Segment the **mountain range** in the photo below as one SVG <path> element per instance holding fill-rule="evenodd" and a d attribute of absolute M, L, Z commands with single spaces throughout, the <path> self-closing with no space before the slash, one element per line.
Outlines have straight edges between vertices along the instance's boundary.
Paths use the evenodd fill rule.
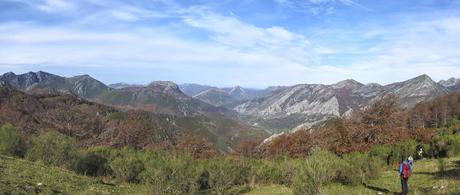
<path fill-rule="evenodd" d="M 422 75 L 405 81 L 384 85 L 374 83 L 364 84 L 351 79 L 328 85 L 322 84 L 299 84 L 291 86 L 283 86 L 269 87 L 265 89 L 256 89 L 244 88 L 239 86 L 223 88 L 196 84 L 184 84 L 178 85 L 169 81 L 154 81 L 147 85 L 134 85 L 123 83 L 112 84 L 108 86 L 87 75 L 77 76 L 67 78 L 40 71 L 17 75 L 13 73 L 6 73 L 0 77 L 0 81 L 19 90 L 32 94 L 54 93 L 69 94 L 93 102 L 110 106 L 123 111 L 140 110 L 160 114 L 166 114 L 181 117 L 208 116 L 227 117 L 269 132 L 288 131 L 297 128 L 308 126 L 331 117 L 344 116 L 369 105 L 376 100 L 388 94 L 393 94 L 397 96 L 401 107 L 412 107 L 420 102 L 424 102 L 460 89 L 460 79 L 451 78 L 445 81 L 435 82 L 427 75 Z"/>
<path fill-rule="evenodd" d="M 191 116 L 199 114 L 215 115 L 230 116 L 235 115 L 235 112 L 224 108 L 214 106 L 185 95 L 175 83 L 166 81 L 155 81 L 146 86 L 134 86 L 118 88 L 112 88 L 93 78 L 87 75 L 77 76 L 67 78 L 40 71 L 38 72 L 30 72 L 23 74 L 17 75 L 11 72 L 3 74 L 0 78 L 1 81 L 17 89 L 25 92 L 34 94 L 47 93 L 55 93 L 72 94 L 78 97 L 95 102 L 112 106 L 122 110 L 130 110 L 134 109 L 163 114 L 169 114 L 181 116 Z"/>
<path fill-rule="evenodd" d="M 31 94 L 20 91 L 5 82 L 0 82 L 0 124 L 11 123 L 28 139 L 41 132 L 53 129 L 76 139 L 78 146 L 82 147 L 97 146 L 111 146 L 116 147 L 129 146 L 137 148 L 152 147 L 167 147 L 176 143 L 180 137 L 194 135 L 205 138 L 219 151 L 225 153 L 242 141 L 249 139 L 260 139 L 267 137 L 265 133 L 230 117 L 198 115 L 194 116 L 179 116 L 155 113 L 138 110 L 121 111 L 112 107 L 88 101 L 71 94 L 49 93 Z"/>

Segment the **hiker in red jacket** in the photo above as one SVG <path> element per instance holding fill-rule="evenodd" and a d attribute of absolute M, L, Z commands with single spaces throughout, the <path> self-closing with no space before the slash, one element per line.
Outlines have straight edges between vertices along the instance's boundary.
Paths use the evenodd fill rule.
<path fill-rule="evenodd" d="M 411 169 L 408 160 L 404 159 L 402 159 L 402 163 L 400 165 L 400 176 L 401 180 L 402 192 L 403 195 L 407 195 L 409 190 L 408 187 L 408 180 L 410 175 Z"/>

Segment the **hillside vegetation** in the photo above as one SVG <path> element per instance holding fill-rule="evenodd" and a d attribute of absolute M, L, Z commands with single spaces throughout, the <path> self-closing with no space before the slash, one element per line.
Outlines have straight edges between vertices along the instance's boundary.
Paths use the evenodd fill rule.
<path fill-rule="evenodd" d="M 439 171 L 440 163 L 435 159 L 428 159 L 417 161 L 415 163 L 413 173 L 409 181 L 409 186 L 411 194 L 460 194 L 460 156 L 444 159 L 445 164 L 445 168 L 443 172 Z M 398 194 L 401 190 L 401 186 L 396 168 L 384 171 L 380 177 L 370 180 L 368 185 L 362 185 L 352 186 L 337 184 L 330 184 L 324 187 L 324 194 L 352 194 L 356 195 L 375 194 Z M 247 193 L 249 195 L 286 195 L 293 194 L 292 189 L 288 187 L 279 185 L 268 185 L 264 186 L 256 186 L 252 191 Z"/>
<path fill-rule="evenodd" d="M 78 146 L 82 148 L 94 146 L 106 146 L 117 147 L 128 146 L 136 148 L 175 146 L 182 135 L 191 135 L 203 138 L 210 142 L 217 151 L 228 152 L 228 148 L 236 145 L 243 140 L 266 137 L 264 133 L 231 118 L 217 116 L 213 117 L 202 115 L 183 117 L 139 111 L 133 111 L 123 112 L 110 107 L 83 100 L 71 95 L 54 94 L 38 95 L 30 95 L 7 86 L 0 86 L 0 123 L 11 123 L 18 129 L 26 140 L 31 136 L 53 129 L 76 139 Z"/>
<path fill-rule="evenodd" d="M 62 168 L 46 166 L 42 164 L 5 156 L 0 156 L 0 193 L 23 194 L 33 194 L 37 193 L 50 194 L 56 193 L 75 194 L 150 194 L 151 190 L 148 185 L 127 183 L 113 184 L 108 179 L 83 176 Z M 416 161 L 413 174 L 409 181 L 410 189 L 413 194 L 458 194 L 460 191 L 460 156 L 445 159 L 445 171 L 440 173 L 438 168 L 439 164 L 436 159 L 429 159 L 420 161 Z M 337 184 L 330 184 L 325 186 L 324 190 L 324 194 L 375 194 L 379 192 L 383 194 L 393 194 L 400 191 L 400 186 L 398 174 L 395 169 L 390 169 L 383 172 L 382 176 L 369 181 L 367 186 L 362 185 L 352 186 Z M 259 185 L 249 192 L 245 192 L 249 195 L 276 195 L 293 194 L 292 189 L 282 185 Z"/>

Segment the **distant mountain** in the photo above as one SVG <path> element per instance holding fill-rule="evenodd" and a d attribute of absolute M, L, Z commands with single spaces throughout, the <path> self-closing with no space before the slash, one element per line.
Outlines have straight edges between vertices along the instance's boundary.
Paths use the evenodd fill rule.
<path fill-rule="evenodd" d="M 144 87 L 144 85 L 136 84 L 131 84 L 120 82 L 122 83 L 116 83 L 108 85 L 111 88 L 118 89 L 132 87 Z"/>
<path fill-rule="evenodd" d="M 406 107 L 411 107 L 420 102 L 434 99 L 434 98 L 448 94 L 449 90 L 443 86 L 433 81 L 429 76 L 425 74 L 406 81 L 394 83 L 389 85 L 385 86 L 385 90 L 398 96 L 401 104 Z"/>
<path fill-rule="evenodd" d="M 18 75 L 10 72 L 0 76 L 1 81 L 15 88 L 25 92 L 34 94 L 49 93 L 55 93 L 72 94 L 88 100 L 116 107 L 123 110 L 137 109 L 152 112 L 166 114 L 171 114 L 181 116 L 189 116 L 199 114 L 231 116 L 235 115 L 235 112 L 227 109 L 214 106 L 188 96 L 183 93 L 175 83 L 167 81 L 159 81 L 153 82 L 144 87 L 131 87 L 115 89 L 107 86 L 101 82 L 87 75 L 78 76 L 67 78 L 40 71 L 38 72 L 30 72 Z"/>
<path fill-rule="evenodd" d="M 38 72 L 29 72 L 24 74 L 18 75 L 11 72 L 5 73 L 4 75 L 0 76 L 0 80 L 20 90 L 28 92 L 42 93 L 51 92 L 58 92 L 63 93 L 74 94 L 80 97 L 87 98 L 93 98 L 97 96 L 100 92 L 105 91 L 109 89 L 105 84 L 94 79 L 87 75 L 78 76 L 67 78 L 44 72 L 40 71 Z"/>
<path fill-rule="evenodd" d="M 228 92 L 232 97 L 238 100 L 248 100 L 263 94 L 265 91 L 266 90 L 256 89 L 244 88 L 240 86 L 234 86 L 236 87 L 228 88 L 222 88 L 223 90 Z"/>
<path fill-rule="evenodd" d="M 240 86 L 228 87 L 220 88 L 206 85 L 192 84 L 183 84 L 179 85 L 179 87 L 186 95 L 190 96 L 194 96 L 199 94 L 200 93 L 210 89 L 219 89 L 224 91 L 231 95 L 234 99 L 239 100 L 246 100 L 260 95 L 264 93 L 266 91 L 263 89 L 258 89 L 244 88 Z"/>
<path fill-rule="evenodd" d="M 216 106 L 220 106 L 224 107 L 232 104 L 238 101 L 238 100 L 233 97 L 232 95 L 225 91 L 221 89 L 215 88 L 211 88 L 209 89 L 204 91 L 199 93 L 199 94 L 193 96 L 193 97 L 202 101 Z"/>
<path fill-rule="evenodd" d="M 95 146 L 99 145 L 120 147 L 129 146 L 141 148 L 162 145 L 174 144 L 180 134 L 200 135 L 212 143 L 218 149 L 223 152 L 229 152 L 233 146 L 247 139 L 258 139 L 266 137 L 264 133 L 236 120 L 226 117 L 200 115 L 200 116 L 181 117 L 134 110 L 123 112 L 107 106 L 83 100 L 72 95 L 53 94 L 31 95 L 18 90 L 1 80 L 0 85 L 0 124 L 11 123 L 20 130 L 22 135 L 33 136 L 40 132 L 54 129 L 66 135 L 74 137 L 80 147 Z"/>
<path fill-rule="evenodd" d="M 179 87 L 182 92 L 187 95 L 191 97 L 196 95 L 200 93 L 209 89 L 213 88 L 215 87 L 204 85 L 194 84 L 186 83 L 184 84 L 180 84 Z"/>
<path fill-rule="evenodd" d="M 239 86 L 222 88 L 214 87 L 206 85 L 192 84 L 182 84 L 178 87 L 187 95 L 199 99 L 207 103 L 211 104 L 215 106 L 220 106 L 224 107 L 231 108 L 243 102 L 264 94 L 265 90 L 257 89 L 244 88 Z"/>
<path fill-rule="evenodd" d="M 441 85 L 448 88 L 449 90 L 454 91 L 460 91 L 460 78 L 452 78 L 454 77 L 451 78 L 447 80 L 442 80 L 438 82 Z"/>
<path fill-rule="evenodd" d="M 223 108 L 214 106 L 197 99 L 188 96 L 183 93 L 175 83 L 167 81 L 155 81 L 144 87 L 132 87 L 106 91 L 97 98 L 96 101 L 102 103 L 115 106 L 120 109 L 136 109 L 158 113 L 171 114 L 181 116 L 190 116 L 200 114 L 230 116 L 234 116 L 236 113 L 230 110 Z"/>
<path fill-rule="evenodd" d="M 387 94 L 394 94 L 398 96 L 400 105 L 404 107 L 412 107 L 417 103 L 450 93 L 448 89 L 438 84 L 426 75 L 423 75 L 412 79 L 384 86 L 377 84 L 369 84 L 365 85 L 353 80 L 347 80 L 330 85 L 316 84 L 303 84 L 286 87 L 280 87 L 274 89 L 262 96 L 253 99 L 235 107 L 235 110 L 247 117 L 247 120 L 252 122 L 265 128 L 287 130 L 304 125 L 311 125 L 318 121 L 324 120 L 330 117 L 345 115 L 370 104 L 377 99 L 382 97 Z"/>
<path fill-rule="evenodd" d="M 375 83 L 363 84 L 351 79 L 329 85 L 319 84 L 300 84 L 292 86 L 275 86 L 262 90 L 245 88 L 238 86 L 226 88 L 218 88 L 204 85 L 188 84 L 178 85 L 170 81 L 155 81 L 146 86 L 136 86 L 124 84 L 117 84 L 110 87 L 86 75 L 67 78 L 39 71 L 18 75 L 11 73 L 6 73 L 0 77 L 1 82 L 20 90 L 33 94 L 71 94 L 84 99 L 111 106 L 121 110 L 140 110 L 183 117 L 203 115 L 241 118 L 257 127 L 274 131 L 284 131 L 299 127 L 311 125 L 317 122 L 331 117 L 344 116 L 369 105 L 376 100 L 388 94 L 394 94 L 399 97 L 399 104 L 403 107 L 412 107 L 417 103 L 433 99 L 458 89 L 458 79 L 450 79 L 446 81 L 434 82 L 428 75 L 422 75 L 406 81 L 394 83 L 383 86 Z"/>

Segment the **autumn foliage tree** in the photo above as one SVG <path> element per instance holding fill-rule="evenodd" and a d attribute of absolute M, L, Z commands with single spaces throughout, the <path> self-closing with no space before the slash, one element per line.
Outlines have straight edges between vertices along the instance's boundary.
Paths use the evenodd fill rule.
<path fill-rule="evenodd" d="M 255 139 L 249 139 L 251 140 L 247 140 L 243 141 L 236 146 L 235 147 L 232 153 L 234 155 L 246 158 L 258 158 L 261 156 L 262 152 L 259 146 L 261 145 L 262 141 L 263 140 Z"/>
<path fill-rule="evenodd" d="M 387 95 L 376 101 L 371 105 L 353 113 L 351 116 L 334 118 L 328 120 L 317 127 L 286 134 L 278 137 L 265 147 L 265 155 L 268 157 L 279 154 L 285 154 L 293 157 L 297 157 L 307 155 L 310 150 L 317 146 L 321 148 L 333 151 L 338 154 L 348 153 L 355 151 L 366 151 L 371 149 L 374 145 L 388 144 L 392 144 L 411 139 L 421 142 L 429 142 L 435 133 L 431 128 L 452 126 L 460 123 L 460 93 L 456 93 L 450 95 L 438 98 L 432 101 L 418 104 L 413 108 L 409 109 L 404 109 L 399 106 L 397 97 L 393 95 Z M 460 132 L 460 124 L 457 130 Z M 455 120 L 459 121 L 455 124 Z"/>
<path fill-rule="evenodd" d="M 213 157 L 217 155 L 217 151 L 215 149 L 207 140 L 200 136 L 194 135 L 183 134 L 179 137 L 177 145 L 176 143 L 176 149 L 181 152 L 185 152 L 190 154 L 193 158 L 198 159 L 205 159 Z"/>

